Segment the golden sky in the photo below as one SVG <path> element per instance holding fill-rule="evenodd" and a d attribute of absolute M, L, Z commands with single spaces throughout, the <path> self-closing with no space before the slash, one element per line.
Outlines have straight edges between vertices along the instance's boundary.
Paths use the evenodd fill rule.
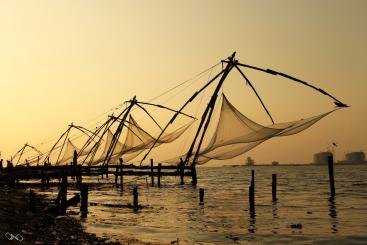
<path fill-rule="evenodd" d="M 310 82 L 327 91 L 352 107 L 334 113 L 299 135 L 270 140 L 234 161 L 241 162 L 249 155 L 257 162 L 311 162 L 313 153 L 325 150 L 331 142 L 337 142 L 336 154 L 338 159 L 342 159 L 347 151 L 367 150 L 366 82 L 367 52 L 367 1 L 325 1 L 212 1 L 170 1 L 99 1 L 89 0 L 49 1 L 45 0 L 35 1 L 0 0 L 0 77 L 1 99 L 0 150 L 3 158 L 8 158 L 26 142 L 36 146 L 57 136 L 71 122 L 82 125 L 136 95 L 141 100 L 148 100 L 225 58 L 235 51 L 240 62 L 282 71 Z M 333 108 L 332 101 L 308 88 L 296 85 L 283 79 L 260 75 L 250 72 L 254 84 L 268 105 L 276 121 L 280 122 L 298 119 L 322 113 Z M 262 123 L 270 123 L 250 90 L 237 74 L 226 81 L 223 91 L 231 95 L 232 101 L 245 114 Z M 183 101 L 173 101 L 171 105 L 177 108 Z M 192 92 L 200 87 L 193 86 Z"/>

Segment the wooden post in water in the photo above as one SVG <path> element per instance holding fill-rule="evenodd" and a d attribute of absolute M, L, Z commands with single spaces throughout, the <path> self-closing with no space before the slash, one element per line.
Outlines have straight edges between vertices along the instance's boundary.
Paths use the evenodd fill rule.
<path fill-rule="evenodd" d="M 67 194 L 67 175 L 65 175 L 62 177 L 61 190 L 61 206 L 60 210 L 61 214 L 66 214 L 66 210 Z"/>
<path fill-rule="evenodd" d="M 249 189 L 249 197 L 250 211 L 253 212 L 254 212 L 255 208 L 255 187 L 254 170 L 251 170 L 251 176 L 252 174 L 251 183 Z"/>
<path fill-rule="evenodd" d="M 272 174 L 272 200 L 273 202 L 277 200 L 277 176 L 276 174 Z"/>
<path fill-rule="evenodd" d="M 106 167 L 106 179 L 108 179 L 109 165 L 107 162 Z"/>
<path fill-rule="evenodd" d="M 123 159 L 121 158 L 119 158 L 120 166 L 120 185 L 122 189 L 123 187 Z"/>
<path fill-rule="evenodd" d="M 81 200 L 80 213 L 82 218 L 83 218 L 87 217 L 88 209 L 88 185 L 84 184 L 81 187 Z"/>
<path fill-rule="evenodd" d="M 161 187 L 161 169 L 162 165 L 160 162 L 158 165 L 158 187 Z"/>
<path fill-rule="evenodd" d="M 180 184 L 183 185 L 184 183 L 184 163 L 181 157 L 180 159 L 180 168 L 179 166 L 180 173 L 180 177 L 181 181 Z"/>
<path fill-rule="evenodd" d="M 154 184 L 154 171 L 153 166 L 154 168 L 153 163 L 153 159 L 150 159 L 151 163 L 151 175 L 150 173 L 151 177 L 151 185 L 153 188 Z"/>
<path fill-rule="evenodd" d="M 0 159 L 0 172 L 4 171 L 3 170 L 3 159 Z"/>
<path fill-rule="evenodd" d="M 32 213 L 36 212 L 36 200 L 35 200 L 36 198 L 34 190 L 30 189 L 29 194 L 29 209 Z"/>
<path fill-rule="evenodd" d="M 199 199 L 200 199 L 199 203 L 200 205 L 204 205 L 204 190 L 205 189 L 201 188 L 199 190 Z"/>
<path fill-rule="evenodd" d="M 133 190 L 133 203 L 134 211 L 137 211 L 139 207 L 138 206 L 138 188 L 136 185 Z"/>
<path fill-rule="evenodd" d="M 331 196 L 335 196 L 335 191 L 334 174 L 334 170 L 333 166 L 334 164 L 333 159 L 333 155 L 329 155 L 328 158 L 328 170 L 329 174 L 330 190 L 330 194 Z"/>

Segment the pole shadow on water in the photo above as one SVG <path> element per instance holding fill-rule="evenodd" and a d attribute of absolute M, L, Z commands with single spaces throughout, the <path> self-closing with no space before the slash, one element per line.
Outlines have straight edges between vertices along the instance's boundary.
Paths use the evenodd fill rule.
<path fill-rule="evenodd" d="M 333 233 L 337 233 L 338 231 L 338 225 L 337 210 L 336 205 L 335 196 L 331 195 L 328 199 L 329 203 L 328 202 L 329 210 L 329 214 L 328 214 L 330 218 L 331 228 L 331 232 Z"/>

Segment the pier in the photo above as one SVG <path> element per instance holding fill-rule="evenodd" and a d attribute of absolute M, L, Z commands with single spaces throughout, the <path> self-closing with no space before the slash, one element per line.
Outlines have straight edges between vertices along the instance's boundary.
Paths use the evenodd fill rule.
<path fill-rule="evenodd" d="M 87 176 L 95 176 L 95 177 L 107 175 L 115 175 L 116 179 L 123 176 L 151 176 L 153 180 L 154 177 L 167 176 L 192 176 L 192 168 L 187 166 L 182 168 L 172 165 L 141 166 L 132 164 L 112 164 L 114 165 L 102 166 L 67 165 L 59 166 L 18 166 L 10 168 L 3 168 L 3 169 L 0 175 L 0 182 L 12 182 L 22 180 L 35 180 L 39 179 L 40 181 L 52 179 L 59 179 L 65 176 L 76 176 L 80 177 Z M 183 174 L 181 172 L 183 168 Z"/>

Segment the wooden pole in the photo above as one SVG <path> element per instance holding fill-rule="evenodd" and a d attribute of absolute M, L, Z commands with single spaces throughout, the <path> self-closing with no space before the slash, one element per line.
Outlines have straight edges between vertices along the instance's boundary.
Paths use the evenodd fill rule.
<path fill-rule="evenodd" d="M 334 170 L 333 166 L 334 164 L 333 159 L 333 155 L 329 155 L 328 158 L 328 168 L 329 174 L 330 190 L 330 194 L 331 196 L 335 196 L 335 191 L 334 174 Z"/>
<path fill-rule="evenodd" d="M 80 209 L 81 217 L 83 218 L 87 217 L 88 209 L 88 185 L 84 184 L 81 187 L 81 204 Z"/>
<path fill-rule="evenodd" d="M 36 200 L 35 200 L 36 198 L 34 190 L 30 189 L 29 196 L 29 209 L 32 213 L 36 212 Z"/>
<path fill-rule="evenodd" d="M 136 185 L 133 190 L 133 203 L 134 211 L 137 211 L 138 209 L 138 188 Z"/>
<path fill-rule="evenodd" d="M 109 165 L 107 162 L 106 167 L 106 179 L 108 179 Z"/>
<path fill-rule="evenodd" d="M 180 168 L 179 166 L 180 173 L 180 177 L 181 181 L 180 184 L 183 185 L 184 183 L 184 166 L 185 166 L 183 161 L 181 157 L 180 160 Z"/>
<path fill-rule="evenodd" d="M 253 212 L 254 212 L 255 208 L 255 183 L 254 174 L 254 170 L 251 170 L 251 176 L 252 174 L 251 183 L 249 189 L 249 197 L 250 211 Z"/>
<path fill-rule="evenodd" d="M 120 163 L 120 185 L 122 189 L 123 187 L 123 165 L 124 164 Z"/>
<path fill-rule="evenodd" d="M 118 173 L 119 173 L 120 179 L 120 185 L 123 190 L 123 159 L 121 158 L 119 158 L 119 163 L 120 165 Z"/>
<path fill-rule="evenodd" d="M 162 165 L 160 162 L 158 165 L 158 187 L 161 187 L 161 169 Z"/>
<path fill-rule="evenodd" d="M 272 201 L 276 201 L 277 199 L 277 176 L 276 174 L 272 174 Z"/>
<path fill-rule="evenodd" d="M 204 205 L 204 190 L 205 189 L 201 188 L 199 190 L 199 198 L 200 196 L 199 200 L 200 199 L 199 203 L 200 205 Z"/>
<path fill-rule="evenodd" d="M 66 210 L 67 194 L 67 177 L 65 174 L 62 178 L 61 189 L 61 208 L 60 210 L 61 214 L 66 214 Z"/>
<path fill-rule="evenodd" d="M 151 160 L 151 185 L 153 188 L 154 184 L 154 171 L 153 166 L 154 168 L 153 163 L 153 159 L 149 159 Z"/>

